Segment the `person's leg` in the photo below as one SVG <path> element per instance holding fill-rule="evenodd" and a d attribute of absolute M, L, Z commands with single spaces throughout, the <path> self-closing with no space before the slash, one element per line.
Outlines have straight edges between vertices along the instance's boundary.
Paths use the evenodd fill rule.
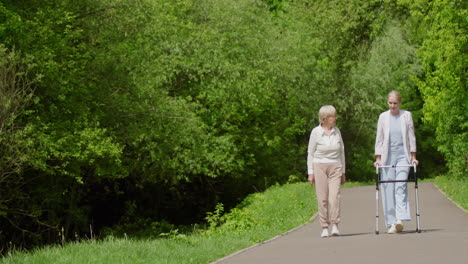
<path fill-rule="evenodd" d="M 319 163 L 315 163 L 314 165 L 315 183 L 316 197 L 317 195 L 319 221 L 322 228 L 327 228 L 329 224 L 328 213 L 328 192 L 329 194 L 328 185 L 327 168 L 326 164 Z"/>
<path fill-rule="evenodd" d="M 408 196 L 407 182 L 399 182 L 395 184 L 395 197 L 396 219 L 403 221 L 411 221 L 410 210 Z M 408 175 L 410 168 L 408 167 L 396 167 L 396 180 L 408 180 Z M 402 155 L 398 160 L 397 165 L 409 165 L 404 155 Z"/>
<path fill-rule="evenodd" d="M 329 211 L 330 223 L 338 225 L 340 222 L 340 190 L 342 171 L 342 166 L 338 163 L 331 163 L 328 178 L 329 193 L 328 197 L 329 203 Z"/>
<path fill-rule="evenodd" d="M 395 183 L 383 183 L 381 185 L 382 195 L 381 193 L 382 198 L 382 202 L 383 210 L 385 221 L 387 228 L 396 222 L 395 207 Z M 395 174 L 393 168 L 383 168 L 382 171 L 382 180 L 395 180 Z"/>

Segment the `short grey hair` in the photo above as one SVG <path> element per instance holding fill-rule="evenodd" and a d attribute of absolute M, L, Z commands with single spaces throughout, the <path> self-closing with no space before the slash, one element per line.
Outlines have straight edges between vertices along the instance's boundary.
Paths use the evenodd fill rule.
<path fill-rule="evenodd" d="M 326 106 L 322 106 L 319 111 L 319 118 L 320 124 L 323 124 L 329 116 L 334 115 L 336 115 L 336 108 L 331 105 L 324 105 Z"/>
<path fill-rule="evenodd" d="M 387 101 L 390 97 L 395 97 L 400 104 L 402 102 L 401 98 L 401 94 L 397 91 L 395 90 L 391 90 L 393 91 L 390 91 L 387 97 Z"/>

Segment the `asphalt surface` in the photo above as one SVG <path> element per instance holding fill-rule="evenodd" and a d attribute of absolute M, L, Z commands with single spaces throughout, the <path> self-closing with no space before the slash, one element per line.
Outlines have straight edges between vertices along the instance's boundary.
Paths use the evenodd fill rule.
<path fill-rule="evenodd" d="M 284 264 L 309 263 L 360 263 L 398 264 L 409 263 L 413 264 L 422 263 L 439 263 L 446 264 L 459 263 L 468 264 L 468 214 L 449 200 L 433 183 L 419 183 L 420 233 L 416 232 L 415 199 L 414 183 L 410 183 L 408 188 L 411 208 L 412 222 L 405 222 L 404 232 L 397 234 L 386 234 L 382 212 L 380 212 L 379 235 L 375 235 L 375 186 L 370 186 L 342 189 L 341 221 L 340 228 L 341 235 L 337 237 L 321 238 L 320 233 L 321 229 L 317 219 L 284 235 L 266 242 L 232 254 L 215 262 L 221 264 L 250 263 L 260 264 L 265 263 L 272 264 L 279 263 Z"/>

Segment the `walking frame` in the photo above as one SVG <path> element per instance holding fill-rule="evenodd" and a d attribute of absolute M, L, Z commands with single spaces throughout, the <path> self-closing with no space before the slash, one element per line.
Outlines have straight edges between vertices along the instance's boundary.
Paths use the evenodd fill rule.
<path fill-rule="evenodd" d="M 416 170 L 416 165 L 415 163 L 412 165 L 392 165 L 380 166 L 376 166 L 376 213 L 375 234 L 377 235 L 379 234 L 379 230 L 378 226 L 379 222 L 379 185 L 383 183 L 409 182 L 414 182 L 415 184 L 416 207 L 416 232 L 421 234 L 420 223 L 419 203 L 418 198 L 418 186 Z M 381 168 L 396 168 L 398 167 L 413 167 L 413 171 L 414 179 L 410 179 L 410 174 L 408 174 L 408 180 L 387 180 L 385 181 L 381 180 Z"/>

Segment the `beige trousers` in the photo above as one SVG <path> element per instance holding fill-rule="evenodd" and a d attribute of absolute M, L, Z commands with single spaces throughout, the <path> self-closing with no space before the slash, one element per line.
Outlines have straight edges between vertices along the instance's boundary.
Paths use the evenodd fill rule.
<path fill-rule="evenodd" d="M 325 228 L 332 224 L 339 224 L 340 220 L 340 190 L 342 171 L 342 165 L 339 163 L 314 163 L 315 187 L 319 212 L 319 219 L 321 227 Z"/>

